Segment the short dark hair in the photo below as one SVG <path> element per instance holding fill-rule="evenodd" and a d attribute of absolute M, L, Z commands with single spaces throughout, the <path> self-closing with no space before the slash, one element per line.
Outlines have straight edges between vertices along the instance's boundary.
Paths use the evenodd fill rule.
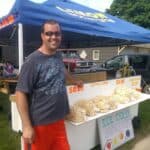
<path fill-rule="evenodd" d="M 41 29 L 41 33 L 44 33 L 44 28 L 45 24 L 52 24 L 50 25 L 58 24 L 60 26 L 59 22 L 58 22 L 55 20 L 47 20 L 42 24 Z M 61 27 L 60 28 L 61 30 Z"/>

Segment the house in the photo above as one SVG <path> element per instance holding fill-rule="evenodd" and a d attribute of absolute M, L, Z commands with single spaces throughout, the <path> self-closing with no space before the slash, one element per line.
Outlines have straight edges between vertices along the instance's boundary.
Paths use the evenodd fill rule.
<path fill-rule="evenodd" d="M 127 53 L 127 54 L 131 53 L 130 54 L 134 53 L 145 54 L 150 53 L 150 44 L 139 44 L 137 45 L 133 45 L 118 47 L 117 46 L 113 47 L 101 47 L 85 48 L 79 48 L 77 49 L 80 55 L 82 55 L 84 53 L 85 56 L 86 54 L 86 58 L 92 60 L 93 60 L 97 63 L 100 64 L 104 62 L 106 60 L 110 58 L 119 54 L 123 54 Z M 119 51 L 120 50 L 122 51 Z"/>

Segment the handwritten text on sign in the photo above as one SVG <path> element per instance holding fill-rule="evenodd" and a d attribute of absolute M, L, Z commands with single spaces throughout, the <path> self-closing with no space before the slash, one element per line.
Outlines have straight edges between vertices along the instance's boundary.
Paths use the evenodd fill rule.
<path fill-rule="evenodd" d="M 134 138 L 134 134 L 132 125 L 131 120 L 130 111 L 127 107 L 126 109 L 121 110 L 113 113 L 109 115 L 103 117 L 99 119 L 98 120 L 99 133 L 101 138 L 100 137 L 101 148 L 105 150 L 110 150 L 114 149 L 130 140 L 130 139 Z"/>

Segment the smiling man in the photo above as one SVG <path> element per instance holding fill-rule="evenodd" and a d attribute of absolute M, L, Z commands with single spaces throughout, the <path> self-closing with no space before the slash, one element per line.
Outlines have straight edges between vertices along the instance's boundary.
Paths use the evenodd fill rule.
<path fill-rule="evenodd" d="M 55 20 L 50 20 L 45 22 L 42 26 L 41 30 L 41 34 L 42 44 L 40 48 L 28 56 L 28 57 L 23 65 L 19 76 L 19 80 L 16 89 L 17 100 L 16 101 L 19 112 L 22 120 L 23 132 L 23 136 L 25 143 L 25 150 L 27 146 L 31 146 L 32 150 L 69 150 L 69 146 L 66 135 L 64 122 L 64 118 L 69 111 L 68 101 L 66 89 L 65 84 L 65 77 L 71 80 L 73 84 L 78 84 L 76 85 L 82 86 L 82 82 L 74 80 L 70 74 L 66 70 L 62 60 L 61 56 L 57 50 L 61 43 L 62 35 L 60 25 Z"/>

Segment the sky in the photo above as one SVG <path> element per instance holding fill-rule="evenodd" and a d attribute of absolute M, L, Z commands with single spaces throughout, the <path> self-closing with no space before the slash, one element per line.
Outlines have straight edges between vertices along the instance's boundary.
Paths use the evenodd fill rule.
<path fill-rule="evenodd" d="M 114 0 L 70 0 L 81 4 L 95 9 L 100 11 L 105 12 L 106 9 L 109 8 L 113 1 Z"/>
<path fill-rule="evenodd" d="M 8 14 L 11 9 L 13 6 L 16 0 L 1 0 L 0 4 L 1 2 L 0 9 L 0 17 L 2 17 Z M 38 4 L 46 2 L 48 0 L 29 0 L 29 1 L 37 3 L 40 3 Z"/>
<path fill-rule="evenodd" d="M 1 17 L 9 13 L 10 9 L 11 9 L 15 2 L 15 0 L 2 0 L 0 3 L 1 3 L 0 8 L 0 17 Z"/>

